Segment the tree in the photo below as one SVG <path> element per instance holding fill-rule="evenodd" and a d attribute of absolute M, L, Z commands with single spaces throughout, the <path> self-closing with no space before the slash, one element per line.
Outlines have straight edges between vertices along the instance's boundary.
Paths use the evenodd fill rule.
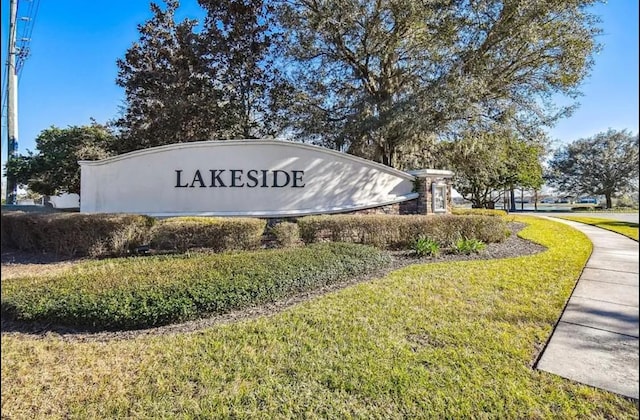
<path fill-rule="evenodd" d="M 273 39 L 276 35 L 270 25 L 271 17 L 268 6 L 263 0 L 199 0 L 199 4 L 205 9 L 207 14 L 202 32 L 199 37 L 207 67 L 213 71 L 210 77 L 217 80 L 221 86 L 222 101 L 228 104 L 229 120 L 230 125 L 227 129 L 231 138 L 256 138 L 274 135 L 277 130 L 277 122 L 272 118 L 274 114 L 272 96 L 277 95 L 279 74 L 272 63 L 275 57 Z"/>
<path fill-rule="evenodd" d="M 137 27 L 141 37 L 127 50 L 124 59 L 117 59 L 118 73 L 116 83 L 125 89 L 126 104 L 121 117 L 114 123 L 120 129 L 120 141 L 116 148 L 119 153 L 172 143 L 225 138 L 230 135 L 225 128 L 231 126 L 228 106 L 224 103 L 220 84 L 216 77 L 217 68 L 213 68 L 204 58 L 203 45 L 194 30 L 197 22 L 188 18 L 179 23 L 175 23 L 175 13 L 180 4 L 177 0 L 166 0 L 165 10 L 155 3 L 149 5 L 154 17 Z"/>
<path fill-rule="evenodd" d="M 64 129 L 53 126 L 42 131 L 36 139 L 37 154 L 27 150 L 27 155 L 14 157 L 8 161 L 6 167 L 6 173 L 14 176 L 18 184 L 25 186 L 33 192 L 45 195 L 55 195 L 61 193 L 75 193 L 80 194 L 80 173 L 79 160 L 95 160 L 109 157 L 109 150 L 115 140 L 113 133 L 105 126 L 92 121 L 91 125 L 83 126 L 70 126 Z"/>
<path fill-rule="evenodd" d="M 589 72 L 597 46 L 593 38 L 600 32 L 596 27 L 597 19 L 585 10 L 594 0 L 549 1 L 483 0 L 468 2 L 445 0 L 429 2 L 414 0 L 293 0 L 281 3 L 278 12 L 279 22 L 285 34 L 283 46 L 289 58 L 291 84 L 296 90 L 290 96 L 290 125 L 300 138 L 359 155 L 393 166 L 408 159 L 398 155 L 413 150 L 411 144 L 460 132 L 471 127 L 477 130 L 498 125 L 504 128 L 516 127 L 522 136 L 534 137 L 570 111 L 572 107 L 555 109 L 551 101 L 553 95 L 562 94 L 575 97 L 580 82 Z"/>
<path fill-rule="evenodd" d="M 196 32 L 196 20 L 186 19 L 179 23 L 175 23 L 175 14 L 179 4 L 177 0 L 167 0 L 165 9 L 154 3 L 150 4 L 153 18 L 138 27 L 140 38 L 127 52 L 124 59 L 118 60 L 119 71 L 116 83 L 125 88 L 126 106 L 122 117 L 115 123 L 121 130 L 122 141 L 117 151 L 122 152 L 173 143 L 204 140 L 239 138 L 255 138 L 273 135 L 277 130 L 272 96 L 279 93 L 276 83 L 278 74 L 273 67 L 273 46 L 267 7 L 262 0 L 198 0 L 206 12 L 202 31 Z"/>
<path fill-rule="evenodd" d="M 541 141 L 528 141 L 518 137 L 513 133 L 469 133 L 457 140 L 441 142 L 439 146 L 441 153 L 441 165 L 449 168 L 454 171 L 453 187 L 476 208 L 492 207 L 505 189 L 512 189 L 517 186 L 523 188 L 538 188 L 543 184 L 541 162 L 545 144 Z"/>
<path fill-rule="evenodd" d="M 510 206 L 511 210 L 515 210 L 516 206 L 515 199 L 515 187 L 523 190 L 528 189 L 539 190 L 544 183 L 542 162 L 547 146 L 546 137 L 538 138 L 534 140 L 528 141 L 511 136 L 507 136 L 507 154 L 504 166 L 502 182 L 505 187 L 509 189 L 510 195 Z"/>
<path fill-rule="evenodd" d="M 549 169 L 546 176 L 548 183 L 562 191 L 579 195 L 605 195 L 607 209 L 612 207 L 612 198 L 615 194 L 629 192 L 638 189 L 639 163 L 638 133 L 634 136 L 627 130 L 618 131 L 610 129 L 608 131 L 599 133 L 589 138 L 577 140 L 558 149 L 549 162 Z"/>

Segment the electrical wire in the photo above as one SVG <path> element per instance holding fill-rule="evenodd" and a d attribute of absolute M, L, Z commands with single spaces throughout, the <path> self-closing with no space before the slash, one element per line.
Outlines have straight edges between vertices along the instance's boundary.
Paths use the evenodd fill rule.
<path fill-rule="evenodd" d="M 17 41 L 18 43 L 18 51 L 16 63 L 16 70 L 19 78 L 20 78 L 24 64 L 30 53 L 29 43 L 31 39 L 40 4 L 40 0 L 29 0 L 29 6 L 25 17 L 22 17 L 18 20 L 26 22 L 21 28 L 20 36 Z"/>
<path fill-rule="evenodd" d="M 16 24 L 17 26 L 20 22 L 24 22 L 20 29 L 20 36 L 15 40 L 16 56 L 16 70 L 19 80 L 21 77 L 23 68 L 26 60 L 30 54 L 29 43 L 30 42 L 38 13 L 40 4 L 40 0 L 29 0 L 27 12 L 17 19 Z M 6 119 L 8 108 L 8 57 L 3 73 L 3 83 L 1 109 L 1 126 L 6 128 L 7 124 Z M 21 1 L 17 0 L 16 5 L 18 11 L 17 15 L 21 15 L 20 10 Z"/>

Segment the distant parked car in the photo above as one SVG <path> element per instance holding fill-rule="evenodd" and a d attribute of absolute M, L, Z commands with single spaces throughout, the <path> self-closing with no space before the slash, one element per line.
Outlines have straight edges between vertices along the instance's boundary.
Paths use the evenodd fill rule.
<path fill-rule="evenodd" d="M 579 201 L 580 204 L 598 204 L 598 200 L 596 198 L 590 197 L 584 197 L 586 198 L 581 198 Z"/>
<path fill-rule="evenodd" d="M 555 198 L 549 197 L 541 200 L 540 203 L 545 204 L 554 204 L 556 202 Z"/>

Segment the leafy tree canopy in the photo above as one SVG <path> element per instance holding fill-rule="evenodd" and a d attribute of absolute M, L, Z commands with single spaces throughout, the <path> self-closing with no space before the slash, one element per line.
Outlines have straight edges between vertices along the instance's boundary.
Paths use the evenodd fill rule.
<path fill-rule="evenodd" d="M 513 127 L 527 137 L 537 137 L 543 129 L 571 111 L 571 107 L 556 109 L 551 101 L 553 94 L 576 95 L 579 84 L 589 72 L 597 46 L 594 38 L 599 32 L 596 18 L 586 11 L 596 0 L 543 1 L 499 0 L 459 1 L 455 0 L 426 1 L 410 0 L 292 0 L 279 3 L 278 13 L 279 23 L 285 35 L 283 47 L 289 59 L 291 85 L 289 122 L 296 135 L 303 139 L 372 159 L 393 166 L 402 166 L 402 162 L 411 160 L 399 155 L 417 150 L 412 146 L 471 128 L 479 130 L 497 126 L 501 129 Z"/>
<path fill-rule="evenodd" d="M 627 130 L 616 131 L 611 129 L 605 132 L 599 133 L 589 138 L 576 140 L 557 150 L 550 161 L 546 177 L 548 184 L 562 191 L 576 195 L 605 195 L 607 209 L 612 207 L 612 197 L 616 194 L 638 190 L 639 162 L 638 134 L 633 135 Z"/>
<path fill-rule="evenodd" d="M 175 23 L 175 13 L 179 5 L 178 0 L 167 0 L 165 9 L 151 2 L 152 19 L 138 26 L 140 37 L 127 51 L 124 58 L 117 61 L 118 71 L 117 84 L 125 89 L 125 105 L 121 117 L 114 123 L 120 130 L 120 143 L 116 148 L 119 153 L 177 142 L 204 140 L 217 136 L 224 125 L 225 111 L 220 99 L 222 94 L 210 76 L 211 69 L 206 68 L 194 29 L 197 22 L 191 19 L 186 19 L 179 23 Z"/>
<path fill-rule="evenodd" d="M 64 129 L 53 126 L 42 131 L 36 139 L 36 154 L 28 150 L 26 155 L 18 156 L 9 160 L 6 166 L 6 173 L 15 177 L 17 183 L 26 187 L 33 192 L 45 195 L 55 195 L 61 193 L 75 193 L 80 194 L 80 173 L 79 160 L 96 160 L 108 157 L 115 138 L 109 128 L 94 121 L 88 126 L 70 126 Z"/>
<path fill-rule="evenodd" d="M 487 207 L 504 189 L 516 187 L 527 188 L 540 188 L 543 182 L 541 162 L 545 147 L 545 141 L 527 141 L 518 137 L 514 133 L 504 132 L 491 133 L 469 133 L 458 140 L 441 142 L 440 146 L 442 153 L 442 165 L 451 168 L 454 172 L 453 186 L 465 199 L 471 202 L 473 206 L 478 208 Z"/>
<path fill-rule="evenodd" d="M 166 0 L 165 8 L 151 2 L 152 19 L 138 26 L 140 37 L 117 63 L 119 69 L 117 84 L 125 89 L 126 100 L 122 115 L 115 123 L 121 132 L 121 142 L 117 152 L 122 152 L 173 143 L 217 139 L 264 137 L 273 134 L 275 123 L 269 112 L 277 74 L 271 65 L 273 58 L 271 36 L 266 18 L 266 7 L 261 0 L 198 0 L 207 14 L 201 29 L 197 31 L 198 22 L 189 18 L 176 23 L 175 14 L 180 2 L 176 0 Z"/>

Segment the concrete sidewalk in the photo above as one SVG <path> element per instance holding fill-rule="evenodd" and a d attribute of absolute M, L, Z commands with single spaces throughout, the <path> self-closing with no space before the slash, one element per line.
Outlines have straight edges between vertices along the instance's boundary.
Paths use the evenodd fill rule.
<path fill-rule="evenodd" d="M 540 369 L 578 382 L 633 398 L 639 398 L 639 259 L 639 243 L 619 234 L 584 224 L 558 219 L 553 219 L 567 224 L 585 233 L 593 243 L 593 251 L 561 317 L 536 367 Z"/>

